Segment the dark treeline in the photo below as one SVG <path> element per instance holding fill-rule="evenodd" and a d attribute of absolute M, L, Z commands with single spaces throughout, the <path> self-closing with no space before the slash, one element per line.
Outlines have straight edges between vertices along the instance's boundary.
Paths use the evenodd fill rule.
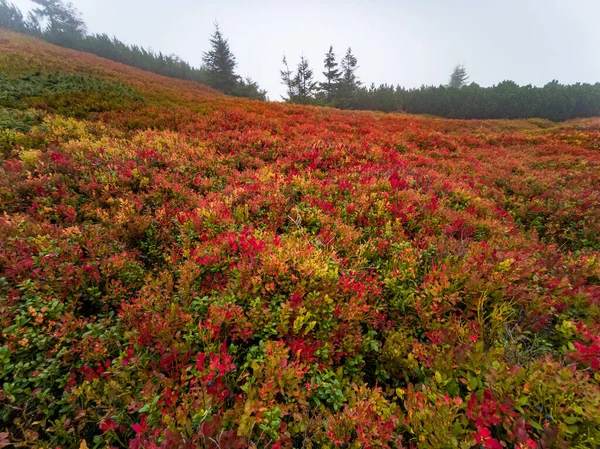
<path fill-rule="evenodd" d="M 553 121 L 562 121 L 574 118 L 600 116 L 600 83 L 564 85 L 554 80 L 543 87 L 521 86 L 512 81 L 504 81 L 492 87 L 481 87 L 475 83 L 458 88 L 443 86 L 422 87 L 418 89 L 407 89 L 385 85 L 377 87 L 372 85 L 367 89 L 360 89 L 356 99 L 356 109 L 370 109 L 388 112 L 397 111 L 419 114 L 430 114 L 442 117 L 462 119 L 514 119 L 535 117 L 549 119 Z"/>
<path fill-rule="evenodd" d="M 368 87 L 364 86 L 355 74 L 358 68 L 357 59 L 349 48 L 339 63 L 331 46 L 323 61 L 322 81 L 317 81 L 307 59 L 302 55 L 295 71 L 290 70 L 286 57 L 283 58 L 283 68 L 280 73 L 287 95 L 283 100 L 294 103 L 331 106 L 346 109 L 377 110 L 387 112 L 404 112 L 418 114 L 429 114 L 447 118 L 468 119 L 515 119 L 536 117 L 559 121 L 580 117 L 600 116 L 600 83 L 564 85 L 555 80 L 542 87 L 520 86 L 512 81 L 504 81 L 491 87 L 482 87 L 475 83 L 468 83 L 468 76 L 463 65 L 455 67 L 447 85 L 431 86 L 410 89 L 384 84 L 377 87 L 373 83 Z"/>
<path fill-rule="evenodd" d="M 170 77 L 194 81 L 210 86 L 227 94 L 263 100 L 266 100 L 266 92 L 260 89 L 257 83 L 248 78 L 244 79 L 235 73 L 236 63 L 234 55 L 230 51 L 228 43 L 217 25 L 210 41 L 211 49 L 203 55 L 203 66 L 199 68 L 194 67 L 177 56 L 154 52 L 139 46 L 126 44 L 115 37 L 110 37 L 105 34 L 88 34 L 86 26 L 77 10 L 69 3 L 65 3 L 60 0 L 31 0 L 39 6 L 25 17 L 17 7 L 6 0 L 0 0 L 0 27 L 38 37 L 57 45 L 94 54 L 110 60 L 126 64 L 143 70 Z"/>

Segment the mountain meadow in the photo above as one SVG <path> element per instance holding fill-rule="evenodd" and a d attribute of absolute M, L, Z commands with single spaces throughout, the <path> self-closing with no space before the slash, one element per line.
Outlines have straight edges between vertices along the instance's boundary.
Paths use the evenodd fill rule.
<path fill-rule="evenodd" d="M 10 31 L 0 32 L 0 448 L 233 448 L 596 449 L 600 444 L 600 118 L 575 119 L 557 123 L 544 119 L 504 120 L 459 120 L 258 101 L 231 97 L 192 81 L 169 78 Z"/>

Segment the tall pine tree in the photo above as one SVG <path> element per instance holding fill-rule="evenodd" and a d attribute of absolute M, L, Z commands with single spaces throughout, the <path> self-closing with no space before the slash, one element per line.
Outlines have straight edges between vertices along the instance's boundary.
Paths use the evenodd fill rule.
<path fill-rule="evenodd" d="M 282 80 L 282 84 L 286 85 L 286 91 L 287 97 L 282 97 L 285 101 L 290 102 L 295 102 L 297 95 L 297 90 L 294 81 L 295 77 L 289 67 L 286 56 L 284 54 L 282 61 L 283 67 L 280 71 L 280 75 Z"/>
<path fill-rule="evenodd" d="M 313 71 L 310 67 L 307 59 L 303 54 L 297 67 L 296 75 L 293 79 L 293 85 L 295 86 L 297 94 L 296 99 L 297 103 L 307 104 L 313 102 L 317 83 L 314 79 Z"/>
<path fill-rule="evenodd" d="M 325 54 L 324 65 L 325 71 L 322 72 L 325 78 L 324 82 L 319 83 L 319 90 L 321 91 L 324 100 L 326 104 L 332 104 L 335 102 L 335 98 L 341 79 L 341 73 L 338 67 L 335 54 L 333 50 L 333 46 L 330 46 L 329 51 Z"/>
<path fill-rule="evenodd" d="M 203 59 L 204 64 L 209 76 L 211 86 L 225 93 L 231 93 L 235 88 L 239 80 L 239 76 L 235 74 L 235 70 L 237 63 L 233 54 L 230 49 L 228 42 L 223 36 L 220 30 L 218 23 L 215 23 L 215 29 L 210 40 L 211 48 L 208 52 L 204 52 Z"/>
<path fill-rule="evenodd" d="M 65 3 L 60 0 L 31 0 L 39 6 L 33 10 L 29 17 L 31 29 L 35 29 L 41 21 L 46 24 L 43 30 L 46 39 L 54 43 L 71 47 L 75 45 L 85 37 L 87 31 L 86 26 L 78 10 L 70 3 Z"/>
<path fill-rule="evenodd" d="M 356 71 L 358 68 L 357 58 L 353 55 L 351 47 L 347 51 L 341 62 L 341 66 L 342 70 L 341 79 L 339 86 L 339 92 L 337 104 L 340 108 L 347 109 L 354 107 L 359 89 L 361 84 L 356 75 Z"/>
<path fill-rule="evenodd" d="M 466 69 L 463 65 L 456 65 L 451 75 L 448 85 L 448 87 L 455 88 L 461 88 L 465 86 L 469 78 L 467 74 Z"/>
<path fill-rule="evenodd" d="M 25 23 L 21 12 L 14 4 L 10 3 L 6 0 L 0 0 L 0 28 L 4 28 L 13 30 L 18 31 L 24 31 L 25 27 Z"/>

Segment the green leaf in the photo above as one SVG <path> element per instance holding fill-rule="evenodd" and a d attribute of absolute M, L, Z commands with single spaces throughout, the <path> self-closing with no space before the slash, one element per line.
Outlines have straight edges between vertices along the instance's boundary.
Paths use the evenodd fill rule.
<path fill-rule="evenodd" d="M 542 426 L 538 423 L 535 421 L 530 421 L 529 424 L 534 428 L 537 430 L 542 431 L 544 430 Z"/>
<path fill-rule="evenodd" d="M 146 404 L 139 409 L 139 413 L 148 413 L 156 409 L 156 406 L 159 400 L 160 400 L 160 396 L 158 394 L 151 403 Z"/>
<path fill-rule="evenodd" d="M 469 388 L 471 391 L 475 391 L 477 389 L 478 385 L 478 381 L 477 377 L 470 377 L 469 380 Z"/>

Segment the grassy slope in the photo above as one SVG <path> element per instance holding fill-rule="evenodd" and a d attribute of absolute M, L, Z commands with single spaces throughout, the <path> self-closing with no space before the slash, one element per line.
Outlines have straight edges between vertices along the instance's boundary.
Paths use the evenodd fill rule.
<path fill-rule="evenodd" d="M 463 121 L 263 103 L 226 97 L 198 84 L 167 78 L 0 30 L 0 123 L 5 128 L 0 137 L 0 303 L 3 345 L 0 354 L 2 440 L 38 446 L 78 447 L 83 439 L 91 446 L 172 447 L 418 447 L 497 447 L 498 442 L 525 447 L 593 447 L 600 437 L 599 367 L 600 239 L 600 120 L 588 119 L 557 125 L 544 121 Z"/>

